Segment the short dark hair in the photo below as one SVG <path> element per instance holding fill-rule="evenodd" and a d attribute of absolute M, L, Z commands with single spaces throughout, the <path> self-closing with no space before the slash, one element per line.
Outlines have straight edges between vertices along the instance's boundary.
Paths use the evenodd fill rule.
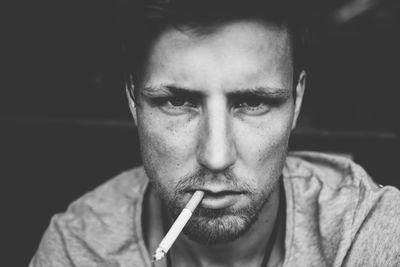
<path fill-rule="evenodd" d="M 123 6 L 121 21 L 122 36 L 127 84 L 133 83 L 137 84 L 140 78 L 144 63 L 153 42 L 166 29 L 172 27 L 182 30 L 189 30 L 198 34 L 203 35 L 208 33 L 223 23 L 241 19 L 257 19 L 280 26 L 286 27 L 290 35 L 294 72 L 293 78 L 295 87 L 299 78 L 300 72 L 305 69 L 305 62 L 306 28 L 301 17 L 301 0 L 295 0 L 136 0 L 132 0 Z M 133 77 L 133 82 L 127 77 Z"/>

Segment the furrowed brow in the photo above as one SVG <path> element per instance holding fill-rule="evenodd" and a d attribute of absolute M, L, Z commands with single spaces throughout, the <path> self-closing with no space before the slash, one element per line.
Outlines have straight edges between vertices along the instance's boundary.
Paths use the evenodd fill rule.
<path fill-rule="evenodd" d="M 291 89 L 283 88 L 260 87 L 259 87 L 255 87 L 257 88 L 245 89 L 241 89 L 234 91 L 228 93 L 228 97 L 236 98 L 245 97 L 260 97 L 281 98 L 288 98 L 290 97 L 292 93 Z"/>
<path fill-rule="evenodd" d="M 203 93 L 202 92 L 186 88 L 178 87 L 170 85 L 162 85 L 158 87 L 148 86 L 143 88 L 142 91 L 145 95 L 152 96 L 158 96 L 161 94 L 166 94 L 175 96 L 194 97 L 198 98 L 199 97 L 203 97 Z"/>

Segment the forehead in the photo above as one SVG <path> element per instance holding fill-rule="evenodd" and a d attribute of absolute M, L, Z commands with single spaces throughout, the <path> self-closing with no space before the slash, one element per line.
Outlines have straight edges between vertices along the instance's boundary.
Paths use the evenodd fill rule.
<path fill-rule="evenodd" d="M 255 86 L 259 84 L 282 88 L 291 87 L 292 67 L 292 60 L 289 36 L 286 28 L 253 20 L 244 20 L 222 24 L 212 31 L 205 34 L 199 34 L 190 30 L 181 30 L 174 28 L 170 28 L 163 32 L 151 47 L 144 73 L 143 82 L 148 85 L 155 86 L 170 84 L 176 84 L 181 87 L 217 89 L 229 90 L 230 88 Z"/>

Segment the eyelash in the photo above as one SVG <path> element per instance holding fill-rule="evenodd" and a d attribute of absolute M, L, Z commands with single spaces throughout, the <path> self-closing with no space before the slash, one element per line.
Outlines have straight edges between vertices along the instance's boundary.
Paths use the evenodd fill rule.
<path fill-rule="evenodd" d="M 232 108 L 240 109 L 243 113 L 250 112 L 255 112 L 259 111 L 263 114 L 265 113 L 272 107 L 279 105 L 280 102 L 283 102 L 279 99 L 267 98 L 257 97 L 242 97 L 244 98 L 239 98 L 233 101 Z M 161 107 L 166 108 L 173 111 L 181 111 L 187 109 L 196 109 L 200 104 L 195 99 L 191 99 L 184 96 L 167 96 L 163 97 L 156 97 L 151 100 L 156 104 Z M 184 103 L 180 106 L 174 105 L 170 102 L 175 100 L 181 101 Z M 253 107 L 248 105 L 252 100 L 259 104 Z M 244 103 L 248 104 L 244 106 L 243 105 Z"/>
<path fill-rule="evenodd" d="M 190 98 L 175 96 L 170 96 L 172 97 L 167 96 L 165 97 L 159 97 L 153 98 L 153 102 L 160 106 L 164 106 L 168 105 L 173 108 L 181 108 L 185 106 L 175 106 L 170 102 L 172 101 L 177 100 L 181 100 L 185 103 L 188 102 L 191 104 L 187 107 L 193 108 L 197 107 L 196 101 L 190 99 Z"/>
<path fill-rule="evenodd" d="M 242 108 L 251 109 L 251 110 L 260 108 L 261 105 L 271 106 L 272 102 L 271 99 L 265 98 L 251 97 L 247 97 L 249 98 L 244 98 L 236 100 L 234 106 L 239 106 L 237 107 Z M 250 103 L 251 102 L 255 102 L 259 105 L 253 106 L 249 105 Z M 245 103 L 248 105 L 246 106 L 240 106 L 244 104 Z"/>

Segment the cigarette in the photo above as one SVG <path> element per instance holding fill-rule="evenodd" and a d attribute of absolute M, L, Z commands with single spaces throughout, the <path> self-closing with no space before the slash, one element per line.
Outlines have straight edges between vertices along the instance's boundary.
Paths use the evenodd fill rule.
<path fill-rule="evenodd" d="M 155 252 L 152 257 L 152 262 L 158 261 L 165 257 L 166 254 L 173 244 L 190 218 L 192 214 L 198 205 L 201 201 L 204 195 L 203 191 L 197 190 L 193 195 L 171 227 L 164 238 L 163 238 Z"/>

